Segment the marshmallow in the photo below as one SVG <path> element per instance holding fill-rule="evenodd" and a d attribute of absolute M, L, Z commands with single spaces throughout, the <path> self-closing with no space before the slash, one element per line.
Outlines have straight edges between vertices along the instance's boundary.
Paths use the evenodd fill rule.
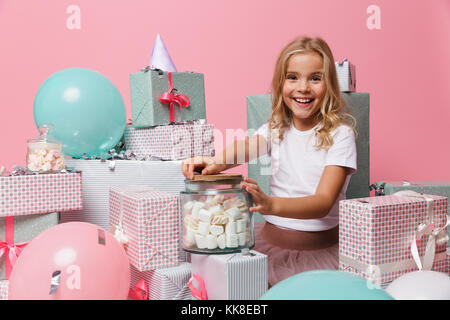
<path fill-rule="evenodd" d="M 236 232 L 239 233 L 245 232 L 246 228 L 246 222 L 248 222 L 244 219 L 240 219 L 236 221 Z"/>
<path fill-rule="evenodd" d="M 199 249 L 206 249 L 207 247 L 206 241 L 206 237 L 202 235 L 196 234 L 195 235 L 195 240 L 196 244 Z"/>
<path fill-rule="evenodd" d="M 239 246 L 245 246 L 246 242 L 246 232 L 241 232 L 243 233 L 238 233 L 238 240 Z"/>
<path fill-rule="evenodd" d="M 205 242 L 208 249 L 216 249 L 218 245 L 216 237 L 214 235 L 208 234 L 206 237 L 206 242 Z"/>
<path fill-rule="evenodd" d="M 225 232 L 227 235 L 236 234 L 236 222 L 232 221 L 227 223 L 225 228 Z"/>
<path fill-rule="evenodd" d="M 199 201 L 195 201 L 195 202 L 192 209 L 192 215 L 197 218 L 198 218 L 198 216 L 200 209 L 202 209 L 205 205 L 205 203 Z"/>
<path fill-rule="evenodd" d="M 195 230 L 187 226 L 186 231 L 184 238 L 184 244 L 188 247 L 190 247 L 196 244 L 195 237 Z"/>
<path fill-rule="evenodd" d="M 238 237 L 238 235 L 236 234 L 227 234 L 226 237 L 226 247 L 231 248 L 235 248 L 239 246 Z"/>
<path fill-rule="evenodd" d="M 229 209 L 224 212 L 232 218 L 232 220 L 236 220 L 240 218 L 241 216 L 241 212 L 238 207 L 233 207 Z"/>
<path fill-rule="evenodd" d="M 210 228 L 210 233 L 215 236 L 222 234 L 224 231 L 224 230 L 223 226 L 217 225 L 211 225 Z"/>
<path fill-rule="evenodd" d="M 210 224 L 208 222 L 200 221 L 198 225 L 197 233 L 203 235 L 207 235 L 209 232 Z"/>
<path fill-rule="evenodd" d="M 212 214 L 211 214 L 210 210 L 200 209 L 198 215 L 198 216 L 201 221 L 210 222 Z"/>
<path fill-rule="evenodd" d="M 224 210 L 223 206 L 219 204 L 220 205 L 216 205 L 210 208 L 209 209 L 209 210 L 212 215 L 214 215 L 218 213 L 223 212 Z"/>
<path fill-rule="evenodd" d="M 226 238 L 225 234 L 222 234 L 217 237 L 217 242 L 220 249 L 225 249 L 226 247 Z"/>
<path fill-rule="evenodd" d="M 186 213 L 191 212 L 192 209 L 194 205 L 194 201 L 190 201 L 186 203 L 183 208 L 184 208 L 184 210 Z"/>
<path fill-rule="evenodd" d="M 227 224 L 229 221 L 229 217 L 226 215 L 222 214 L 218 214 L 213 217 L 211 222 L 212 224 L 221 225 Z"/>

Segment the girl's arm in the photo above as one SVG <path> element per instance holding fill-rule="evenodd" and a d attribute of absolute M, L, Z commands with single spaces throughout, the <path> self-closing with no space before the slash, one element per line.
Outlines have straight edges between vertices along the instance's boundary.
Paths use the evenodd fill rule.
<path fill-rule="evenodd" d="M 196 157 L 184 160 L 182 164 L 182 169 L 183 173 L 188 179 L 192 179 L 196 168 L 203 168 L 201 174 L 214 174 L 237 166 L 250 161 L 267 153 L 267 140 L 261 135 L 258 134 L 244 140 L 235 140 L 234 143 L 229 144 L 223 151 L 212 158 L 210 157 Z"/>
<path fill-rule="evenodd" d="M 250 208 L 251 212 L 259 212 L 262 214 L 268 214 L 282 217 L 300 219 L 319 219 L 325 217 L 329 212 L 336 200 L 345 182 L 348 168 L 344 167 L 332 165 L 325 167 L 318 186 L 314 195 L 302 197 L 294 198 L 271 197 L 262 192 L 254 180 L 247 178 L 242 185 L 246 190 L 252 194 L 254 203 L 257 205 Z"/>

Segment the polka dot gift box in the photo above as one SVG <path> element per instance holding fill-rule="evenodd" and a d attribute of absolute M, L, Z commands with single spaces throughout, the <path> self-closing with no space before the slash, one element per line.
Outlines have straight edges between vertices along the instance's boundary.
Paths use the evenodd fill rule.
<path fill-rule="evenodd" d="M 339 202 L 339 269 L 357 274 L 383 286 L 405 273 L 418 270 L 419 266 L 424 270 L 429 269 L 442 272 L 447 272 L 447 262 L 446 247 L 447 237 L 446 233 L 447 219 L 447 197 L 417 193 L 409 190 L 397 193 L 393 195 L 343 200 Z"/>
<path fill-rule="evenodd" d="M 72 211 L 82 209 L 81 184 L 81 171 L 74 173 L 63 173 L 13 176 L 6 176 L 0 177 L 0 217 L 26 215 L 44 213 Z"/>
<path fill-rule="evenodd" d="M 197 123 L 193 124 L 182 124 L 166 125 L 140 129 L 128 125 L 125 130 L 124 135 L 126 149 L 134 153 L 138 159 L 142 159 L 146 157 L 153 157 L 159 160 L 181 160 L 195 156 L 214 156 L 214 127 L 210 124 L 204 124 Z"/>
<path fill-rule="evenodd" d="M 116 238 L 121 239 L 125 246 L 129 257 L 130 263 L 140 271 L 147 271 L 156 269 L 173 267 L 179 265 L 179 196 L 154 189 L 144 186 L 123 186 L 110 188 L 110 225 L 115 231 Z"/>

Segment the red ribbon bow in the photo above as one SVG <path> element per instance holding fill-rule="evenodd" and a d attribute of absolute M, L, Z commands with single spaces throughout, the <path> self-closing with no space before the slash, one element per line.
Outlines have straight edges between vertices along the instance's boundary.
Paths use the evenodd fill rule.
<path fill-rule="evenodd" d="M 129 298 L 133 300 L 149 300 L 149 296 L 148 287 L 147 283 L 143 280 L 140 280 L 135 284 L 133 288 L 130 288 L 129 293 Z"/>
<path fill-rule="evenodd" d="M 161 94 L 160 101 L 164 104 L 169 104 L 170 110 L 170 122 L 175 122 L 175 114 L 174 103 L 175 103 L 179 104 L 180 108 L 180 119 L 182 122 L 182 108 L 190 105 L 190 102 L 189 97 L 183 94 L 178 94 L 176 90 L 173 87 L 172 72 L 168 72 L 169 88 L 169 92 L 165 92 Z"/>
<path fill-rule="evenodd" d="M 5 217 L 5 241 L 0 241 L 0 258 L 5 254 L 5 279 L 9 279 L 10 274 L 14 265 L 22 250 L 21 248 L 25 247 L 29 243 L 26 242 L 14 244 L 14 217 Z"/>
<path fill-rule="evenodd" d="M 188 287 L 190 288 L 192 296 L 197 299 L 200 300 L 208 300 L 205 284 L 199 273 L 195 273 L 190 279 L 188 282 Z M 200 288 L 196 288 L 193 284 L 193 279 L 195 279 L 199 287 Z"/>

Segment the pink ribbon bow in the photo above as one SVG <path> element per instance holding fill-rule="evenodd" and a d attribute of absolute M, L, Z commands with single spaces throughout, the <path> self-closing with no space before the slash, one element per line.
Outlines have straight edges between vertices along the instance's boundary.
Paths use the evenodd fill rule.
<path fill-rule="evenodd" d="M 149 300 L 149 296 L 148 287 L 147 283 L 143 280 L 141 280 L 137 282 L 133 288 L 130 288 L 129 293 L 129 298 L 133 300 Z"/>
<path fill-rule="evenodd" d="M 174 103 L 175 103 L 179 104 L 180 108 L 180 112 L 181 122 L 182 120 L 182 108 L 190 105 L 190 101 L 188 96 L 181 94 L 176 93 L 176 89 L 173 88 L 172 72 L 168 72 L 169 88 L 169 92 L 165 92 L 161 94 L 160 101 L 164 104 L 169 104 L 170 110 L 170 122 L 175 122 L 175 114 Z"/>
<path fill-rule="evenodd" d="M 200 300 L 208 300 L 208 298 L 205 285 L 203 280 L 199 274 L 200 273 L 195 273 L 190 279 L 188 282 L 188 287 L 190 288 L 192 296 L 197 299 Z M 193 284 L 193 279 L 195 279 L 199 287 L 200 288 L 196 288 Z"/>
<path fill-rule="evenodd" d="M 5 217 L 5 241 L 0 241 L 0 258 L 5 254 L 5 279 L 9 279 L 10 274 L 15 263 L 22 250 L 21 248 L 25 247 L 29 243 L 26 242 L 14 244 L 14 217 Z"/>

